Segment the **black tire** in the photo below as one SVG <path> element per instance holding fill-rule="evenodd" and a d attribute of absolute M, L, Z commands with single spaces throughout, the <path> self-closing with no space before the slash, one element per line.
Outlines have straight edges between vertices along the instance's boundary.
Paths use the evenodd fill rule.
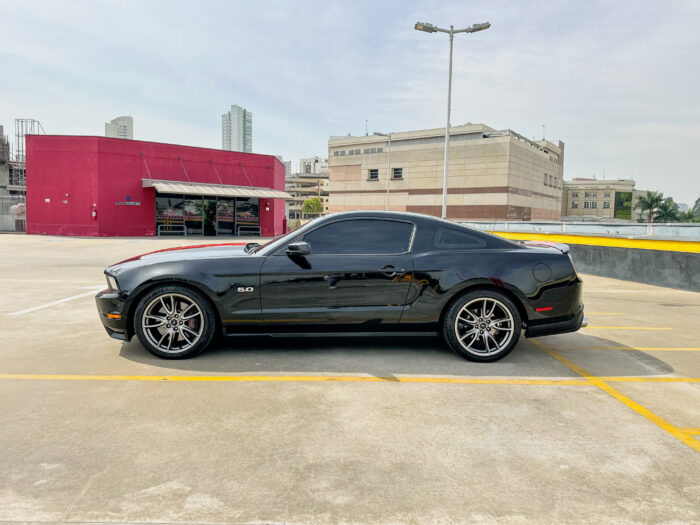
<path fill-rule="evenodd" d="M 186 287 L 175 285 L 163 285 L 153 289 L 139 301 L 133 319 L 135 333 L 141 343 L 149 352 L 158 357 L 168 359 L 180 359 L 192 357 L 200 353 L 210 345 L 216 332 L 216 316 L 209 302 L 201 292 Z M 168 349 L 164 348 L 169 341 Z"/>
<path fill-rule="evenodd" d="M 458 354 L 471 361 L 482 362 L 491 362 L 501 359 L 511 352 L 518 342 L 522 327 L 521 319 L 517 308 L 513 301 L 501 293 L 490 290 L 475 290 L 462 295 L 450 305 L 443 319 L 442 334 L 449 347 Z"/>

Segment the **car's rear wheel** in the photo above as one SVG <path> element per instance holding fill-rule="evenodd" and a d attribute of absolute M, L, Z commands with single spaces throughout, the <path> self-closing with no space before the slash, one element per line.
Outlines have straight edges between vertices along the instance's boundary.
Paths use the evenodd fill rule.
<path fill-rule="evenodd" d="M 135 333 L 144 347 L 153 354 L 162 358 L 174 359 L 191 357 L 201 352 L 210 344 L 215 333 L 216 321 L 214 312 L 210 304 L 200 292 L 181 286 L 165 285 L 156 288 L 142 298 L 137 307 L 134 318 Z"/>
<path fill-rule="evenodd" d="M 522 324 L 518 310 L 514 303 L 503 294 L 490 290 L 475 290 L 460 297 L 450 306 L 443 319 L 443 334 L 447 343 L 454 351 L 468 360 L 484 362 L 495 361 L 504 357 L 515 347 L 520 336 Z"/>

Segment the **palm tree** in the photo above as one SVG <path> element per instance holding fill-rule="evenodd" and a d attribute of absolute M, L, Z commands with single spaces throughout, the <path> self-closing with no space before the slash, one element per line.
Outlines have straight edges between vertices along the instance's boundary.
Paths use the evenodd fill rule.
<path fill-rule="evenodd" d="M 678 220 L 677 209 L 678 211 L 678 206 L 673 202 L 672 198 L 667 198 L 661 202 L 657 208 L 654 220 L 654 222 L 666 223 L 670 222 L 674 222 Z"/>
<path fill-rule="evenodd" d="M 682 212 L 678 213 L 678 218 L 676 219 L 680 222 L 684 222 L 689 223 L 698 222 L 698 215 L 697 217 L 695 213 L 692 209 L 685 212 Z"/>
<path fill-rule="evenodd" d="M 655 212 L 664 201 L 664 197 L 662 192 L 649 191 L 645 195 L 641 195 L 638 199 L 635 208 L 640 209 L 643 213 L 648 211 L 648 222 L 651 223 L 655 217 Z"/>

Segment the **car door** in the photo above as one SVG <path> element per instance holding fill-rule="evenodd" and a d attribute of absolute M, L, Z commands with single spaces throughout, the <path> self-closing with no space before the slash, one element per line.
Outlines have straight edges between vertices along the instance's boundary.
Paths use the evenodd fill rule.
<path fill-rule="evenodd" d="M 288 255 L 285 246 L 265 259 L 261 272 L 261 308 L 265 326 L 272 331 L 295 331 L 338 330 L 337 325 L 343 325 L 343 330 L 376 331 L 387 329 L 399 322 L 405 303 L 413 270 L 413 263 L 410 251 L 415 225 L 407 221 L 366 218 L 351 218 L 322 224 L 317 228 L 291 240 L 287 245 L 302 241 L 310 245 L 310 253 L 304 256 Z"/>

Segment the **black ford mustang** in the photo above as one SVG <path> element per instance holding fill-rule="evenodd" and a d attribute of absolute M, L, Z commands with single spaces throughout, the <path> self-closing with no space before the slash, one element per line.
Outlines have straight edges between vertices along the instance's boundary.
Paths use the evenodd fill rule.
<path fill-rule="evenodd" d="M 441 333 L 448 345 L 463 357 L 476 361 L 495 361 L 512 351 L 524 329 L 526 337 L 577 331 L 584 322 L 580 281 L 564 244 L 518 243 L 433 217 L 406 213 L 358 211 L 335 214 L 320 218 L 265 244 L 198 246 L 157 251 L 112 265 L 105 271 L 109 287 L 96 296 L 100 317 L 110 336 L 127 341 L 136 335 L 149 352 L 164 358 L 192 357 L 206 348 L 220 330 L 229 335 L 348 332 Z"/>

